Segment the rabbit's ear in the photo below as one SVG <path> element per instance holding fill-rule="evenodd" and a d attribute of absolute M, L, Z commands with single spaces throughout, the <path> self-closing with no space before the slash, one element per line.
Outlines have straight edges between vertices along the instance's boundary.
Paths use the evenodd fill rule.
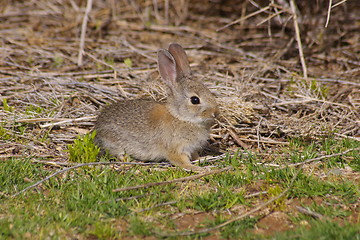
<path fill-rule="evenodd" d="M 190 74 L 191 71 L 190 68 L 189 62 L 186 54 L 184 50 L 180 45 L 176 43 L 172 43 L 169 47 L 169 51 L 172 55 L 174 58 L 176 62 L 176 68 L 178 77 L 186 76 Z"/>
<path fill-rule="evenodd" d="M 176 81 L 177 77 L 176 63 L 174 58 L 173 57 L 168 51 L 164 49 L 160 49 L 158 52 L 158 66 L 161 77 L 167 82 L 169 83 L 173 83 Z"/>

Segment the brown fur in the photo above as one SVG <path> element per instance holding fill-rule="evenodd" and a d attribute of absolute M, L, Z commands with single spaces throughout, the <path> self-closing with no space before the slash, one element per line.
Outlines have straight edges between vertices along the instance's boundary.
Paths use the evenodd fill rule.
<path fill-rule="evenodd" d="M 191 78 L 189 64 L 185 52 L 179 44 L 170 44 L 171 53 L 163 49 L 159 50 L 158 57 L 159 70 L 162 77 L 169 86 L 170 92 L 168 99 L 166 103 L 159 103 L 147 100 L 129 100 L 117 102 L 105 108 L 99 116 L 95 126 L 97 133 L 95 141 L 102 149 L 108 150 L 110 154 L 120 157 L 125 153 L 129 154 L 137 159 L 145 161 L 158 161 L 166 159 L 174 165 L 188 170 L 197 171 L 203 171 L 204 169 L 200 167 L 192 165 L 190 161 L 192 157 L 198 157 L 197 151 L 207 142 L 210 126 L 214 123 L 214 118 L 218 113 L 218 107 L 214 97 L 201 81 Z M 200 104 L 194 104 L 190 101 L 192 96 L 197 96 L 200 100 Z"/>

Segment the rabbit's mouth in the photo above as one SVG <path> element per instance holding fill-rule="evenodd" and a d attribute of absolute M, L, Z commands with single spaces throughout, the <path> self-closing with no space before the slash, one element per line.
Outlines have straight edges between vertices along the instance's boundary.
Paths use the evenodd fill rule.
<path fill-rule="evenodd" d="M 215 123 L 215 118 L 208 118 L 204 120 L 202 124 L 208 129 L 210 129 L 212 125 L 213 126 Z"/>
<path fill-rule="evenodd" d="M 215 117 L 216 119 L 219 114 L 219 112 L 216 108 L 215 111 L 212 107 L 211 109 L 207 108 L 208 109 L 205 109 L 199 113 L 194 113 L 194 116 L 192 116 L 190 121 L 197 124 L 205 126 L 206 128 L 210 128 L 215 122 Z M 197 111 L 194 112 L 198 112 L 198 109 Z"/>
<path fill-rule="evenodd" d="M 178 116 L 177 118 L 180 120 L 204 127 L 207 129 L 209 129 L 214 123 L 216 118 L 208 116 L 203 116 L 199 115 L 197 116 L 187 116 L 189 117 L 183 116 Z"/>
<path fill-rule="evenodd" d="M 220 113 L 218 107 L 214 108 L 210 108 L 203 110 L 201 114 L 200 114 L 202 119 L 203 117 L 204 121 L 210 121 L 210 120 L 214 121 L 214 119 L 218 117 Z"/>
<path fill-rule="evenodd" d="M 196 118 L 192 118 L 192 121 L 191 122 L 204 127 L 207 129 L 210 129 L 211 126 L 214 125 L 215 121 L 215 118 L 213 117 L 204 117 L 200 116 Z"/>

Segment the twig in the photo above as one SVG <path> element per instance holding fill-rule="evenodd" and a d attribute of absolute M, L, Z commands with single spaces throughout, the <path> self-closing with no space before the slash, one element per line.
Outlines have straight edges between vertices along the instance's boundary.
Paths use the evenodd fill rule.
<path fill-rule="evenodd" d="M 329 0 L 329 4 L 328 8 L 327 17 L 325 25 L 325 27 L 326 29 L 330 20 L 330 16 L 332 7 L 332 0 Z"/>
<path fill-rule="evenodd" d="M 313 99 L 307 99 L 303 100 L 299 100 L 285 101 L 284 101 L 271 104 L 271 106 L 278 106 L 291 105 L 304 104 L 314 101 Z"/>
<path fill-rule="evenodd" d="M 244 149 L 249 149 L 249 146 L 241 140 L 233 130 L 229 128 L 227 128 L 227 130 L 231 136 L 236 142 L 236 143 Z"/>
<path fill-rule="evenodd" d="M 31 162 L 36 163 L 47 165 L 53 166 L 55 167 L 59 167 L 59 168 L 63 166 L 73 166 L 77 164 L 75 163 L 64 162 L 48 161 L 44 161 L 33 159 L 32 158 Z M 36 157 L 40 157 L 43 158 L 47 157 L 48 158 L 52 158 L 52 159 L 56 156 L 50 155 L 36 155 Z"/>
<path fill-rule="evenodd" d="M 148 211 L 155 208 L 169 205 L 175 204 L 179 201 L 169 201 L 167 202 L 162 203 L 158 204 L 157 204 L 152 207 L 147 208 L 139 210 L 140 211 L 135 211 L 137 212 L 141 212 Z"/>
<path fill-rule="evenodd" d="M 90 14 L 92 7 L 92 0 L 87 0 L 87 4 L 83 20 L 82 24 L 80 40 L 79 52 L 78 59 L 78 63 L 77 61 L 78 66 L 81 66 L 83 62 L 84 46 L 85 42 L 86 30 L 87 26 L 88 16 Z"/>
<path fill-rule="evenodd" d="M 332 105 L 335 105 L 347 108 L 350 108 L 350 106 L 344 104 L 328 101 L 311 97 L 299 95 L 300 94 L 295 94 L 295 96 L 300 97 L 306 98 L 303 100 L 296 100 L 279 102 L 271 104 L 271 106 L 279 106 L 290 105 L 305 104 L 311 102 L 320 102 Z"/>
<path fill-rule="evenodd" d="M 245 200 L 246 199 L 259 196 L 262 195 L 264 195 L 268 193 L 267 191 L 260 191 L 262 192 L 257 192 L 250 194 L 244 196 Z"/>
<path fill-rule="evenodd" d="M 302 207 L 300 206 L 296 206 L 297 210 L 301 213 L 308 215 L 321 220 L 325 218 L 324 217 L 323 215 L 313 211 L 307 208 Z"/>
<path fill-rule="evenodd" d="M 158 235 L 166 237 L 177 236 L 188 236 L 196 234 L 207 233 L 221 228 L 227 225 L 240 220 L 258 211 L 267 206 L 286 195 L 291 189 L 300 171 L 299 171 L 294 174 L 294 175 L 290 182 L 289 187 L 282 192 L 278 195 L 259 205 L 249 211 L 228 220 L 223 223 L 210 228 L 205 228 L 200 230 L 176 233 L 168 235 L 165 235 L 158 233 Z"/>
<path fill-rule="evenodd" d="M 258 149 L 260 149 L 260 140 L 261 142 L 260 137 L 260 126 L 263 119 L 261 116 L 260 119 L 257 125 L 256 129 L 256 133 L 257 141 Z"/>
<path fill-rule="evenodd" d="M 169 24 L 169 17 L 170 19 L 169 12 L 169 0 L 165 0 L 165 23 L 168 24 Z"/>
<path fill-rule="evenodd" d="M 117 198 L 113 201 L 126 201 L 136 199 L 142 198 L 149 195 L 150 194 L 141 194 L 141 195 L 126 197 L 121 198 Z M 100 202 L 103 203 L 105 202 Z"/>
<path fill-rule="evenodd" d="M 224 26 L 220 28 L 216 29 L 217 32 L 229 27 L 230 26 L 231 26 L 245 20 L 258 14 L 262 12 L 266 11 L 270 9 L 270 5 L 267 6 L 244 17 L 240 17 L 242 18 L 236 20 L 232 22 L 227 24 Z"/>
<path fill-rule="evenodd" d="M 270 144 L 276 144 L 289 145 L 289 142 L 276 141 L 269 138 L 269 140 L 268 141 L 264 140 L 247 139 L 245 139 L 247 138 L 238 138 L 244 141 L 253 142 L 261 143 Z M 264 136 L 263 138 L 265 138 Z"/>
<path fill-rule="evenodd" d="M 328 82 L 340 84 L 349 85 L 353 85 L 359 87 L 360 85 L 360 83 L 348 81 L 341 79 L 322 78 L 311 78 L 310 76 L 309 80 L 315 80 L 321 82 Z M 294 81 L 291 79 L 283 79 L 269 78 L 259 77 L 253 76 L 253 79 L 269 82 L 289 82 Z M 266 93 L 263 91 L 261 91 L 261 93 Z"/>
<path fill-rule="evenodd" d="M 343 138 L 347 138 L 355 140 L 360 142 L 360 137 L 356 137 L 348 136 L 343 134 L 337 133 L 335 133 L 333 134 L 339 136 Z"/>
<path fill-rule="evenodd" d="M 15 120 L 16 122 L 21 123 L 34 123 L 41 122 L 58 121 L 63 121 L 67 119 L 65 118 L 33 118 L 31 119 L 21 119 Z"/>
<path fill-rule="evenodd" d="M 294 167 L 306 164 L 307 163 L 313 162 L 316 161 L 320 161 L 320 160 L 332 157 L 340 156 L 348 153 L 354 151 L 360 151 L 360 147 L 356 148 L 349 149 L 345 151 L 338 153 L 327 155 L 322 156 L 315 158 L 309 159 L 302 162 L 287 165 L 277 168 L 279 170 L 290 167 Z"/>
<path fill-rule="evenodd" d="M 117 202 L 122 201 L 126 201 L 138 199 L 151 195 L 155 194 L 152 192 L 153 193 L 148 193 L 134 196 L 126 197 L 119 198 L 107 200 L 105 201 L 100 201 L 97 203 L 102 204 L 109 203 L 113 201 Z"/>
<path fill-rule="evenodd" d="M 89 53 L 82 53 L 85 54 L 95 61 L 104 65 L 105 66 L 109 67 L 109 68 L 113 69 L 113 70 L 118 72 L 122 70 L 120 69 L 118 69 L 113 66 L 114 65 L 109 64 L 104 61 L 99 59 L 93 55 Z"/>
<path fill-rule="evenodd" d="M 349 149 L 343 152 L 329 155 L 325 155 L 315 158 L 304 160 L 306 161 L 296 163 L 283 166 L 281 166 L 278 164 L 259 163 L 256 164 L 270 167 L 275 167 L 279 170 L 290 167 L 294 167 L 306 164 L 312 162 L 316 161 L 320 161 L 320 160 L 332 157 L 340 156 L 352 151 L 356 151 L 360 150 L 360 147 L 358 148 Z M 360 139 L 354 139 L 359 141 L 360 141 Z M 336 135 L 338 135 L 337 133 Z"/>
<path fill-rule="evenodd" d="M 72 167 L 65 168 L 54 173 L 41 180 L 40 180 L 35 183 L 16 193 L 11 196 L 14 197 L 15 197 L 24 192 L 30 189 L 35 187 L 49 179 L 61 173 L 67 172 L 67 171 L 78 168 L 86 166 L 101 165 L 155 165 L 154 163 L 149 163 L 129 162 L 90 162 L 92 163 L 87 163 L 79 164 L 75 166 L 70 166 Z M 161 166 L 161 163 L 157 163 L 155 164 L 157 165 L 160 164 Z"/>
<path fill-rule="evenodd" d="M 268 21 L 273 18 L 287 11 L 283 10 L 282 10 L 280 11 L 275 13 L 266 18 L 260 22 L 255 25 L 258 26 L 259 26 L 265 22 Z"/>
<path fill-rule="evenodd" d="M 116 192 L 125 191 L 143 188 L 146 188 L 156 186 L 165 185 L 173 183 L 190 181 L 193 180 L 201 178 L 205 176 L 216 174 L 232 169 L 232 167 L 227 167 L 225 168 L 213 170 L 206 172 L 194 175 L 181 178 L 179 178 L 167 181 L 159 182 L 154 182 L 140 185 L 127 187 L 115 189 L 113 189 L 113 192 Z"/>
<path fill-rule="evenodd" d="M 327 104 L 340 106 L 342 107 L 351 109 L 351 106 L 350 106 L 343 104 L 329 101 L 315 98 L 307 96 L 305 96 L 298 94 L 293 94 L 297 97 L 301 97 L 309 100 L 314 101 L 325 103 Z"/>
<path fill-rule="evenodd" d="M 298 49 L 302 67 L 303 71 L 304 78 L 307 80 L 308 79 L 306 63 L 304 57 L 301 40 L 299 27 L 298 23 L 298 19 L 297 17 L 295 4 L 294 0 L 290 0 L 290 3 L 293 14 L 293 19 L 295 31 L 297 44 L 298 44 Z"/>
<path fill-rule="evenodd" d="M 157 60 L 156 58 L 149 55 L 143 51 L 130 44 L 126 39 L 123 39 L 122 41 L 122 45 L 123 44 L 129 48 L 133 51 L 139 54 L 140 55 L 145 57 L 151 60 L 152 61 L 156 62 Z"/>
<path fill-rule="evenodd" d="M 41 141 L 34 138 L 31 138 L 35 136 L 30 137 L 23 135 L 22 135 L 15 131 L 11 129 L 6 129 L 10 132 L 15 135 L 16 135 L 16 137 L 25 139 L 31 141 L 32 141 L 38 144 L 43 146 L 47 146 L 47 143 Z"/>
<path fill-rule="evenodd" d="M 80 122 L 83 121 L 93 120 L 97 117 L 95 116 L 86 116 L 88 117 L 83 117 L 74 119 L 70 119 L 64 120 L 57 122 L 53 123 L 49 123 L 41 125 L 40 124 L 40 128 L 52 127 L 53 126 L 60 125 L 68 123 Z"/>
<path fill-rule="evenodd" d="M 347 0 L 343 0 L 339 2 L 334 4 L 334 6 L 333 4 L 331 8 L 334 8 L 346 2 L 347 2 Z"/>
<path fill-rule="evenodd" d="M 25 155 L 16 154 L 18 155 L 11 154 L 7 154 L 5 155 L 0 155 L 0 160 L 4 159 L 17 158 L 23 158 L 24 156 Z"/>
<path fill-rule="evenodd" d="M 332 4 L 332 0 L 329 0 L 329 4 L 328 9 L 327 18 L 325 26 L 326 29 L 328 25 L 330 19 L 331 9 L 336 7 L 343 3 L 344 3 L 348 0 L 343 0 L 339 2 L 334 4 L 333 6 Z"/>
<path fill-rule="evenodd" d="M 153 0 L 153 4 L 154 14 L 157 21 L 160 22 L 161 18 L 160 19 L 159 11 L 158 7 L 157 0 Z"/>
<path fill-rule="evenodd" d="M 217 156 L 210 156 L 202 157 L 196 160 L 192 161 L 192 163 L 199 163 L 210 162 L 214 162 L 220 160 L 221 160 L 228 155 L 228 153 L 224 153 L 222 154 L 221 154 Z"/>

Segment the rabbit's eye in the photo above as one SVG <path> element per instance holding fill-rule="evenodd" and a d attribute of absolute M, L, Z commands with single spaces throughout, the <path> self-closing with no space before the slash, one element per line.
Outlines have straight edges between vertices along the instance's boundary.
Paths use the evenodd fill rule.
<path fill-rule="evenodd" d="M 200 104 L 200 99 L 198 97 L 194 96 L 190 98 L 191 102 L 191 103 L 195 105 L 196 104 Z"/>

